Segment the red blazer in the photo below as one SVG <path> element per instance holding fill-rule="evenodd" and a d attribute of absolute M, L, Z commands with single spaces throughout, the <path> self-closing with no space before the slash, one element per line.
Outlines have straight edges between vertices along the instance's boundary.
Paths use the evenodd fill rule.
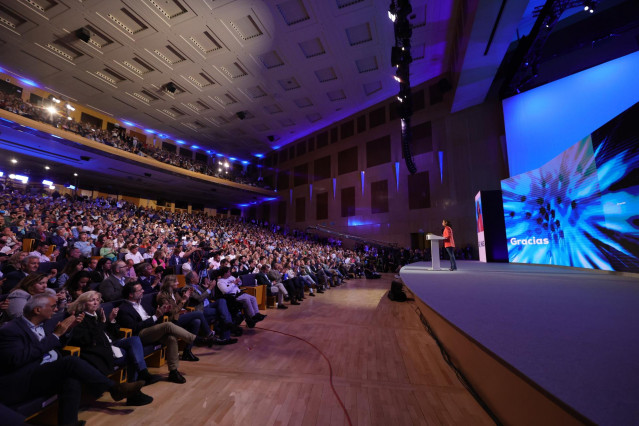
<path fill-rule="evenodd" d="M 455 247 L 452 228 L 448 226 L 445 226 L 443 234 L 444 240 L 444 247 Z"/>

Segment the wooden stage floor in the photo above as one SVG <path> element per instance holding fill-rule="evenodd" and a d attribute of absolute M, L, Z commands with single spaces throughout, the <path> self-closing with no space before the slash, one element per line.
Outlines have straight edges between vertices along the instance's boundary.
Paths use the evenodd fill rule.
<path fill-rule="evenodd" d="M 349 425 L 348 421 L 330 386 L 328 364 L 316 349 L 301 340 L 267 330 L 276 330 L 305 339 L 324 352 L 332 367 L 334 387 L 342 400 L 353 425 L 489 425 L 491 421 L 460 383 L 443 360 L 439 350 L 420 322 L 413 302 L 393 303 L 385 296 L 393 276 L 389 273 L 379 280 L 358 279 L 313 298 L 307 297 L 301 306 L 290 306 L 288 310 L 267 309 L 268 318 L 259 324 L 263 329 L 247 329 L 237 344 L 216 349 L 198 348 L 193 352 L 201 358 L 199 362 L 181 362 L 180 370 L 188 380 L 184 385 L 161 382 L 142 389 L 156 400 L 151 404 L 141 407 L 128 407 L 105 396 L 79 414 L 90 425 L 316 425 Z M 168 375 L 164 367 L 151 372 Z"/>

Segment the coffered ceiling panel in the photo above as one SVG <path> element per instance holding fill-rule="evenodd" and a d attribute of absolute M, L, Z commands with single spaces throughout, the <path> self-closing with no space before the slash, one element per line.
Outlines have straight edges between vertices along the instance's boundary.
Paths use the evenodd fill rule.
<path fill-rule="evenodd" d="M 0 67 L 34 81 L 68 100 L 92 107 L 119 120 L 126 120 L 176 140 L 246 160 L 292 141 L 396 94 L 398 89 L 390 62 L 390 50 L 394 42 L 393 25 L 387 16 L 388 0 L 17 0 L 0 2 L 0 39 L 6 41 L 0 54 Z M 411 82 L 415 85 L 440 75 L 446 68 L 446 36 L 454 0 L 413 0 L 413 58 Z M 75 33 L 83 27 L 90 35 L 88 42 L 82 41 Z"/>

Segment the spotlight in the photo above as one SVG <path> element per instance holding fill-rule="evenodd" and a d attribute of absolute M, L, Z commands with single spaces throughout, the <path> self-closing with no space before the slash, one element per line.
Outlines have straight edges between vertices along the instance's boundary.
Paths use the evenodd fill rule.
<path fill-rule="evenodd" d="M 42 184 L 48 186 L 52 186 L 53 184 L 53 182 L 48 180 L 42 180 Z"/>
<path fill-rule="evenodd" d="M 397 7 L 394 0 L 392 0 L 390 6 L 389 5 L 388 15 L 389 19 L 393 22 L 395 22 L 397 18 Z"/>
<path fill-rule="evenodd" d="M 79 175 L 76 173 L 74 173 L 73 176 L 76 177 Z"/>
<path fill-rule="evenodd" d="M 11 163 L 16 164 L 18 162 L 17 159 L 13 158 L 15 159 L 11 159 Z"/>
<path fill-rule="evenodd" d="M 46 169 L 44 170 L 50 170 L 50 167 L 48 166 L 43 167 Z"/>
<path fill-rule="evenodd" d="M 51 106 L 50 106 L 45 109 L 51 114 L 57 114 L 57 111 L 55 107 Z"/>
<path fill-rule="evenodd" d="M 166 84 L 166 90 L 171 93 L 175 93 L 177 90 L 177 86 L 172 82 L 170 82 Z"/>
<path fill-rule="evenodd" d="M 66 108 L 70 111 L 75 111 L 75 109 L 72 105 L 68 104 L 66 104 Z"/>

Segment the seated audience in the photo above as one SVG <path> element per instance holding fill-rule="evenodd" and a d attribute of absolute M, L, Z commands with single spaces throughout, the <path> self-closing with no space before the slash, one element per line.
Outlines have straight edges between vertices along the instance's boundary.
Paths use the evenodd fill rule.
<path fill-rule="evenodd" d="M 29 254 L 23 251 L 16 251 L 8 258 L 0 270 L 5 277 L 10 273 L 21 269 L 20 265 L 22 260 Z"/>
<path fill-rule="evenodd" d="M 49 250 L 50 246 L 46 241 L 42 241 L 37 243 L 37 245 L 33 251 L 29 253 L 30 256 L 34 256 L 38 257 L 41 263 L 54 261 L 55 263 L 56 258 L 60 251 L 54 250 L 51 255 L 46 255 Z"/>
<path fill-rule="evenodd" d="M 70 276 L 78 272 L 83 270 L 84 265 L 81 259 L 73 258 L 68 261 L 58 277 L 56 283 L 58 287 L 63 287 L 66 283 Z"/>
<path fill-rule="evenodd" d="M 44 274 L 33 273 L 23 279 L 9 294 L 7 298 L 8 302 L 7 312 L 9 319 L 11 319 L 22 316 L 23 308 L 31 297 L 37 294 L 47 294 L 52 297 L 56 298 L 59 308 L 66 306 L 66 298 L 64 293 L 56 293 L 53 289 L 47 288 L 48 275 Z"/>
<path fill-rule="evenodd" d="M 144 258 L 142 254 L 139 253 L 139 249 L 137 244 L 133 244 L 129 247 L 129 251 L 130 252 L 125 255 L 125 259 L 127 262 L 132 261 L 132 265 L 135 265 L 144 262 Z"/>
<path fill-rule="evenodd" d="M 289 295 L 286 289 L 282 283 L 273 282 L 272 283 L 268 277 L 268 272 L 270 268 L 268 265 L 262 265 L 259 272 L 256 276 L 257 284 L 260 285 L 265 285 L 267 290 L 269 294 L 276 295 L 277 299 L 277 308 L 280 309 L 288 309 L 284 304 L 284 297 Z"/>
<path fill-rule="evenodd" d="M 138 283 L 142 285 L 145 293 L 150 293 L 158 291 L 160 286 L 161 274 L 156 274 L 153 267 L 150 263 L 143 262 L 143 263 L 136 265 L 136 274 L 138 278 Z"/>
<path fill-rule="evenodd" d="M 265 319 L 266 315 L 260 314 L 256 298 L 253 296 L 242 292 L 238 285 L 242 280 L 231 276 L 231 271 L 229 267 L 222 267 L 220 270 L 221 277 L 217 281 L 217 285 L 222 294 L 228 297 L 234 298 L 243 305 L 246 316 L 245 321 L 250 328 L 254 327 L 256 323 Z"/>
<path fill-rule="evenodd" d="M 39 267 L 39 258 L 36 256 L 25 256 L 20 263 L 20 269 L 7 274 L 6 279 L 2 287 L 3 294 L 7 293 L 12 289 L 24 278 L 31 274 L 36 273 Z M 47 277 L 50 282 L 55 282 L 56 269 L 51 269 Z"/>
<path fill-rule="evenodd" d="M 98 290 L 101 294 L 104 301 L 108 302 L 122 299 L 122 290 L 126 282 L 126 275 L 125 277 L 127 267 L 124 261 L 117 261 L 112 264 L 111 274 L 98 285 Z"/>
<path fill-rule="evenodd" d="M 144 345 L 159 342 L 167 346 L 166 357 L 169 370 L 169 381 L 176 383 L 183 383 L 187 381 L 178 370 L 179 364 L 178 339 L 185 341 L 188 345 L 198 341 L 208 345 L 212 344 L 213 338 L 200 338 L 175 324 L 171 322 L 164 322 L 163 318 L 167 310 L 166 306 L 159 306 L 154 312 L 150 312 L 141 304 L 143 293 L 141 285 L 134 282 L 128 282 L 122 290 L 122 297 L 126 300 L 120 305 L 116 320 L 121 327 L 132 329 L 134 336 L 139 336 Z"/>
<path fill-rule="evenodd" d="M 102 282 L 111 275 L 112 260 L 108 257 L 104 257 L 98 260 L 96 267 L 95 274 L 95 278 L 92 282 Z"/>
<path fill-rule="evenodd" d="M 59 352 L 61 341 L 66 332 L 82 320 L 82 316 L 78 317 L 72 315 L 58 323 L 51 334 L 46 333 L 43 327 L 44 322 L 51 319 L 57 308 L 56 299 L 46 294 L 40 294 L 31 298 L 24 307 L 23 316 L 13 320 L 0 329 L 0 400 L 10 406 L 38 397 L 48 397 L 58 393 L 58 425 L 74 425 L 78 423 L 78 415 L 83 387 L 97 397 L 107 390 L 115 401 L 119 401 L 138 392 L 143 385 L 143 381 L 116 384 L 84 360 L 74 356 L 62 356 Z"/>
<path fill-rule="evenodd" d="M 117 259 L 117 255 L 114 248 L 114 243 L 112 239 L 107 239 L 104 241 L 104 245 L 100 248 L 99 255 L 112 261 L 114 261 Z"/>
<path fill-rule="evenodd" d="M 88 291 L 88 284 L 90 283 L 92 274 L 87 271 L 83 270 L 75 273 L 69 277 L 65 284 L 62 288 L 61 292 L 64 292 L 69 302 L 75 301 L 79 296 Z"/>
<path fill-rule="evenodd" d="M 162 308 L 170 321 L 196 335 L 201 334 L 205 336 L 214 337 L 210 329 L 209 324 L 202 311 L 197 311 L 181 313 L 189 299 L 193 290 L 191 287 L 184 287 L 178 291 L 178 283 L 176 275 L 168 275 L 163 278 L 160 290 L 156 297 L 157 305 Z M 200 359 L 191 352 L 192 344 L 188 344 L 184 349 L 181 359 L 185 361 L 197 361 Z"/>
<path fill-rule="evenodd" d="M 116 338 L 119 328 L 115 320 L 118 312 L 118 307 L 112 309 L 107 320 L 104 310 L 100 306 L 101 295 L 94 290 L 83 294 L 74 302 L 69 305 L 67 309 L 70 314 L 78 316 L 84 313 L 84 319 L 74 327 L 67 342 L 68 345 L 81 347 L 80 357 L 88 362 L 104 374 L 109 375 L 114 372 L 116 366 L 127 366 L 127 381 L 132 382 L 143 380 L 147 386 L 160 380 L 160 376 L 149 374 L 144 357 L 143 346 L 138 336 L 122 339 Z M 126 399 L 126 405 L 134 406 L 145 405 L 152 402 L 153 398 L 139 391 Z"/>
<path fill-rule="evenodd" d="M 74 243 L 74 247 L 80 250 L 81 256 L 86 258 L 91 257 L 92 253 L 92 249 L 96 247 L 91 240 L 86 232 L 79 232 L 79 240 Z"/>
<path fill-rule="evenodd" d="M 213 296 L 216 283 L 206 277 L 200 285 L 198 276 L 195 272 L 191 272 L 185 276 L 186 285 L 193 290 L 187 303 L 197 311 L 201 311 L 204 315 L 208 324 L 218 323 L 216 329 L 220 337 L 216 337 L 214 344 L 219 345 L 224 345 L 236 343 L 238 339 L 230 338 L 231 332 L 236 335 L 242 335 L 241 329 L 233 322 L 233 318 L 228 308 L 227 302 L 224 298 L 214 299 Z"/>

